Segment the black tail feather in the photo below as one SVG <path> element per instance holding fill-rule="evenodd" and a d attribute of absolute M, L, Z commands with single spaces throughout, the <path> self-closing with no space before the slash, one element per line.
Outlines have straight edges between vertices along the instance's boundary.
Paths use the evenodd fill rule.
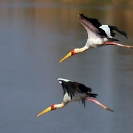
<path fill-rule="evenodd" d="M 109 25 L 110 30 L 111 28 L 111 33 L 114 38 L 115 34 L 113 31 L 114 30 L 125 36 L 127 38 L 128 38 L 126 33 L 124 31 L 120 30 L 115 26 L 111 26 Z"/>
<path fill-rule="evenodd" d="M 109 41 L 120 41 L 118 39 L 112 38 L 108 38 Z"/>
<path fill-rule="evenodd" d="M 88 96 L 91 97 L 97 98 L 98 94 L 92 93 L 88 93 Z"/>

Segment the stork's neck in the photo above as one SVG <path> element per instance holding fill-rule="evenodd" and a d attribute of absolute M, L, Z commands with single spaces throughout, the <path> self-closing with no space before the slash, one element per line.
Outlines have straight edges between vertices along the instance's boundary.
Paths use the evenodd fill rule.
<path fill-rule="evenodd" d="M 60 104 L 56 104 L 53 106 L 57 109 L 64 107 L 67 103 L 68 102 L 63 102 Z"/>
<path fill-rule="evenodd" d="M 75 48 L 74 50 L 75 54 L 80 53 L 85 51 L 90 47 L 85 46 L 81 48 Z"/>

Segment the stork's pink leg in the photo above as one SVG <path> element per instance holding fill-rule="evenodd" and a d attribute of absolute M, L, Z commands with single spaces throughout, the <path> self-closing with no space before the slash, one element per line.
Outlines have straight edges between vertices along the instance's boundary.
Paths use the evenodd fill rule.
<path fill-rule="evenodd" d="M 98 101 L 95 99 L 89 98 L 85 98 L 85 100 L 88 100 L 94 102 L 103 108 L 109 111 L 114 112 L 114 111 L 102 104 Z"/>
<path fill-rule="evenodd" d="M 122 47 L 127 48 L 133 49 L 133 46 L 125 45 L 114 42 L 111 42 L 107 41 L 109 42 L 104 42 L 105 45 L 113 45 Z"/>

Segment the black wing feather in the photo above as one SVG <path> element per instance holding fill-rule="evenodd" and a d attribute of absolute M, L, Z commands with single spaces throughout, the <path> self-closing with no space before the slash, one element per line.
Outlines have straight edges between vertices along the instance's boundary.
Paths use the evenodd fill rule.
<path fill-rule="evenodd" d="M 76 82 L 71 81 L 67 81 L 67 82 L 63 80 L 60 80 L 61 82 L 62 87 L 65 95 L 66 91 L 70 97 L 71 95 L 71 99 L 73 97 L 75 92 L 86 93 L 86 94 L 92 91 L 92 89 L 88 87 L 87 87 L 83 84 Z"/>
<path fill-rule="evenodd" d="M 128 38 L 126 33 L 124 31 L 120 30 L 115 26 L 113 26 L 109 25 L 109 27 L 111 31 L 111 36 L 114 37 L 115 35 L 116 34 L 112 31 L 115 30 L 126 37 L 127 38 Z"/>
<path fill-rule="evenodd" d="M 62 82 L 60 82 L 61 84 L 65 95 L 66 91 L 71 98 L 72 100 L 72 96 L 73 97 L 75 92 L 85 93 L 90 97 L 92 97 L 96 98 L 97 96 L 98 95 L 94 93 L 90 93 L 92 92 L 92 89 L 88 87 L 87 87 L 83 84 L 76 82 L 70 81 L 58 80 Z M 84 106 L 84 108 L 86 103 L 85 99 L 80 100 L 82 101 L 82 103 Z"/>
<path fill-rule="evenodd" d="M 98 20 L 98 19 L 93 18 L 89 18 L 83 15 L 84 14 L 78 14 L 80 15 L 86 20 L 91 23 L 94 27 L 98 28 L 102 25 L 101 24 Z"/>
<path fill-rule="evenodd" d="M 107 37 L 107 35 L 103 29 L 99 28 L 101 25 L 101 23 L 97 20 L 99 19 L 89 18 L 87 17 L 82 14 L 77 15 L 79 16 L 78 19 L 82 25 L 84 25 L 85 28 L 86 26 L 86 30 L 89 30 L 97 33 L 103 37 Z"/>
<path fill-rule="evenodd" d="M 72 98 L 73 97 L 76 90 L 76 87 L 73 83 L 72 85 L 72 81 L 71 83 L 70 81 L 68 82 L 61 80 L 61 84 L 63 88 L 65 94 L 67 92 L 70 97 Z"/>
<path fill-rule="evenodd" d="M 64 82 L 61 82 L 61 84 L 63 89 L 64 95 L 66 93 L 65 86 L 64 87 Z"/>
<path fill-rule="evenodd" d="M 92 92 L 92 89 L 88 87 L 87 87 L 83 84 L 77 82 L 73 82 L 73 84 L 75 84 L 77 91 L 85 93 Z"/>

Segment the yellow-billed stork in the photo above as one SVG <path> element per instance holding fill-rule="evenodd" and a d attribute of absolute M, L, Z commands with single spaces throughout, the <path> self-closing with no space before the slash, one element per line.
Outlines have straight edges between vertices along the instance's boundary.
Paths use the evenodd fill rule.
<path fill-rule="evenodd" d="M 112 112 L 114 111 L 112 110 L 101 103 L 95 99 L 93 99 L 97 97 L 97 94 L 93 93 L 92 94 L 92 89 L 88 87 L 87 87 L 83 84 L 69 80 L 68 79 L 58 78 L 59 83 L 61 84 L 64 91 L 64 96 L 63 100 L 61 104 L 54 104 L 44 110 L 37 115 L 37 116 L 41 116 L 41 115 L 46 113 L 52 110 L 59 109 L 65 106 L 68 102 L 79 101 L 81 100 L 85 107 L 85 100 L 89 100 L 96 103 L 97 104 L 103 108 Z M 89 97 L 94 97 L 92 98 L 87 98 Z"/>
<path fill-rule="evenodd" d="M 123 31 L 119 30 L 116 26 L 105 25 L 101 25 L 101 24 L 98 20 L 98 19 L 93 18 L 89 18 L 83 15 L 84 14 L 79 14 L 78 17 L 78 21 L 84 26 L 87 31 L 88 35 L 88 38 L 86 43 L 84 47 L 80 48 L 76 48 L 74 49 L 70 52 L 64 57 L 59 61 L 61 62 L 71 56 L 85 51 L 90 48 L 96 48 L 102 46 L 111 45 L 120 46 L 126 48 L 133 48 L 133 46 L 129 46 L 117 43 L 114 41 L 118 41 L 118 40 L 114 38 L 115 34 L 113 31 L 115 30 L 116 31 L 120 33 L 126 37 L 127 37 L 127 34 Z"/>

